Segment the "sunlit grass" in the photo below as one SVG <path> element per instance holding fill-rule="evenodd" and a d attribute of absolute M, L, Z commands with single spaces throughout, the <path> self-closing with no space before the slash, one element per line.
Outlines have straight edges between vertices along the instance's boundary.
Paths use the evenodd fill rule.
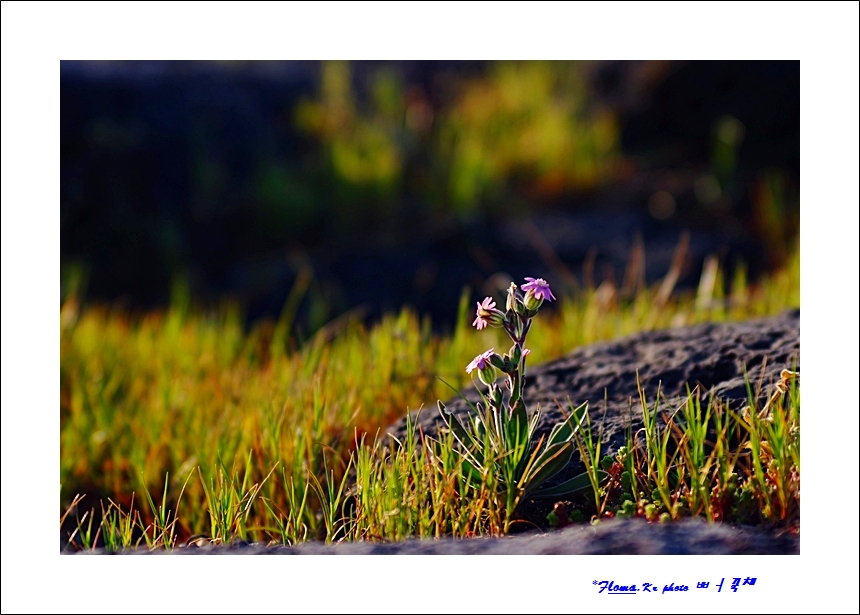
<path fill-rule="evenodd" d="M 429 321 L 406 309 L 369 326 L 347 318 L 321 331 L 298 348 L 289 346 L 289 314 L 279 323 L 263 323 L 246 332 L 240 312 L 228 306 L 215 313 L 196 313 L 180 300 L 166 311 L 137 315 L 103 306 L 79 306 L 79 298 L 71 294 L 61 307 L 61 514 L 70 513 L 75 496 L 83 491 L 102 500 L 102 510 L 81 511 L 75 541 L 91 546 L 100 540 L 112 550 L 136 544 L 170 547 L 198 533 L 214 541 L 259 540 L 291 544 L 311 539 L 397 539 L 413 535 L 424 536 L 498 534 L 504 529 L 505 511 L 493 497 L 494 485 L 466 485 L 452 443 L 390 450 L 376 433 L 411 410 L 435 411 L 435 401 L 452 396 L 441 379 L 463 390 L 470 381 L 464 367 L 478 352 L 503 342 L 499 329 L 476 332 L 470 325 L 476 296 L 462 296 L 454 328 L 447 336 L 434 333 Z M 786 267 L 752 287 L 740 272 L 726 284 L 717 268 L 695 294 L 665 296 L 659 288 L 644 289 L 629 298 L 608 285 L 560 298 L 554 310 L 541 311 L 541 324 L 529 335 L 532 365 L 552 360 L 581 345 L 651 329 L 769 315 L 799 304 L 799 257 L 796 252 Z M 781 515 L 792 506 L 790 490 L 800 463 L 787 443 L 794 432 L 789 424 L 757 423 L 750 425 L 749 467 L 754 471 L 757 504 L 765 517 Z M 681 495 L 672 495 L 670 474 L 679 472 L 678 460 L 651 456 L 646 474 L 660 492 L 661 511 L 670 514 Z M 708 515 L 711 505 L 703 491 L 709 483 L 694 479 L 686 496 L 690 512 Z M 696 447 L 686 452 L 694 468 L 708 461 L 705 450 Z M 359 486 L 347 493 L 345 477 L 350 466 Z M 723 467 L 720 485 L 727 485 L 731 473 Z M 104 521 L 91 524 L 98 511 Z"/>
<path fill-rule="evenodd" d="M 658 393 L 652 405 L 647 403 L 645 393 L 640 389 L 644 426 L 639 434 L 630 434 L 626 444 L 616 456 L 604 458 L 603 465 L 610 479 L 594 491 L 596 497 L 595 516 L 641 516 L 647 519 L 668 521 L 688 516 L 701 516 L 712 522 L 726 521 L 746 524 L 767 525 L 783 531 L 800 532 L 800 389 L 798 373 L 784 368 L 779 381 L 767 392 L 767 401 L 761 405 L 761 396 L 753 393 L 754 377 L 748 376 L 750 391 L 748 405 L 735 412 L 718 398 L 706 398 L 698 388 L 677 408 L 665 408 Z"/>

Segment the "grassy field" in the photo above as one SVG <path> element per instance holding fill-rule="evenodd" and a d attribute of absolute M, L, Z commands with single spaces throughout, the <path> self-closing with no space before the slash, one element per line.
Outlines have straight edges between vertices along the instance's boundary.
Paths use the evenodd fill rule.
<path fill-rule="evenodd" d="M 201 314 L 178 298 L 167 311 L 140 314 L 84 303 L 72 292 L 61 305 L 61 425 L 60 524 L 83 549 L 98 544 L 113 550 L 136 544 L 170 548 L 192 537 L 223 543 L 237 539 L 292 544 L 306 540 L 394 540 L 412 536 L 501 534 L 509 528 L 511 509 L 488 466 L 484 481 L 467 480 L 463 454 L 450 436 L 416 450 L 409 444 L 386 455 L 377 433 L 409 411 L 423 407 L 435 413 L 435 402 L 453 394 L 441 380 L 461 389 L 472 385 L 464 367 L 486 347 L 506 347 L 501 329 L 473 330 L 475 296 L 462 294 L 453 332 L 436 335 L 429 321 L 406 309 L 369 326 L 346 314 L 299 345 L 292 336 L 292 311 L 287 308 L 278 323 L 261 323 L 246 332 L 241 313 L 232 306 Z M 787 373 L 766 406 L 735 415 L 716 403 L 693 399 L 679 411 L 683 428 L 649 426 L 645 447 L 630 445 L 614 458 L 602 458 L 585 426 L 576 436 L 577 449 L 591 470 L 586 503 L 558 506 L 550 521 L 560 524 L 613 515 L 639 515 L 658 522 L 695 514 L 711 519 L 773 524 L 786 529 L 799 530 L 799 380 Z M 753 285 L 740 273 L 725 281 L 718 267 L 707 267 L 697 293 L 675 293 L 669 284 L 627 292 L 605 285 L 562 297 L 541 313 L 528 340 L 531 365 L 552 360 L 579 346 L 646 330 L 711 321 L 739 320 L 799 307 L 799 255 L 796 250 L 784 268 Z M 717 420 L 718 441 L 706 443 L 703 425 Z M 355 476 L 355 487 L 347 494 L 348 474 Z M 667 446 L 671 437 L 681 446 Z"/>

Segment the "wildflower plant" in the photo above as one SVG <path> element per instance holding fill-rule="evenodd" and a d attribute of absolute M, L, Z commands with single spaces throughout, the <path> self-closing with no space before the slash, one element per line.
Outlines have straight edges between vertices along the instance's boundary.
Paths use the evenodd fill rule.
<path fill-rule="evenodd" d="M 476 372 L 480 381 L 489 388 L 486 395 L 479 389 L 484 404 L 470 405 L 474 412 L 465 422 L 439 401 L 438 406 L 444 420 L 457 442 L 465 471 L 472 483 L 488 486 L 504 498 L 505 532 L 509 528 L 516 508 L 526 498 L 563 498 L 590 485 L 588 476 L 583 474 L 552 486 L 547 484 L 570 463 L 575 446 L 574 438 L 582 426 L 587 412 L 587 402 L 574 409 L 566 420 L 554 426 L 549 434 L 536 439 L 536 432 L 541 413 L 539 406 L 530 418 L 523 397 L 526 359 L 531 351 L 524 346 L 533 320 L 545 301 L 556 300 L 548 283 L 540 278 L 527 278 L 520 290 L 513 282 L 508 289 L 505 312 L 498 309 L 490 296 L 478 303 L 476 317 L 473 324 L 478 330 L 488 327 L 501 327 L 514 342 L 507 354 L 499 355 L 493 347 L 479 355 L 465 367 L 468 373 Z M 504 386 L 496 382 L 500 371 L 505 377 Z"/>

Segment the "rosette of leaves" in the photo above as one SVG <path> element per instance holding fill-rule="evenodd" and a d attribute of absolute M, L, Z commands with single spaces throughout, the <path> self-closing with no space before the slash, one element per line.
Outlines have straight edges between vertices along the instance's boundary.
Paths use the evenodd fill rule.
<path fill-rule="evenodd" d="M 469 404 L 474 412 L 464 420 L 452 413 L 440 401 L 438 405 L 443 419 L 459 446 L 458 451 L 463 457 L 463 468 L 471 484 L 480 484 L 487 472 L 491 472 L 500 491 L 507 493 L 509 513 L 525 498 L 564 498 L 591 485 L 588 475 L 584 473 L 555 485 L 547 485 L 570 463 L 575 446 L 575 437 L 586 419 L 587 402 L 575 408 L 567 419 L 555 425 L 549 434 L 536 439 L 536 429 L 541 415 L 539 407 L 530 419 L 521 400 L 513 406 L 497 409 L 490 403 Z"/>

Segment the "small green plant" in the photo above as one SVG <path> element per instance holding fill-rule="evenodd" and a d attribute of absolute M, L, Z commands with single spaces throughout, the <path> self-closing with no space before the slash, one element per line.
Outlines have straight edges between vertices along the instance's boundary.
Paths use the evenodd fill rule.
<path fill-rule="evenodd" d="M 761 514 L 765 519 L 783 521 L 799 515 L 800 436 L 799 431 L 799 372 L 783 369 L 765 405 L 759 411 L 756 402 L 758 395 L 754 396 L 747 380 L 749 405 L 743 409 L 740 422 L 749 435 L 749 440 L 745 447 L 750 453 L 749 487 L 759 501 Z"/>
<path fill-rule="evenodd" d="M 76 512 L 76 528 L 69 537 L 68 544 L 75 545 L 75 538 L 78 537 L 80 542 L 81 547 L 85 550 L 93 549 L 98 539 L 100 527 L 98 528 L 94 538 L 92 534 L 92 529 L 94 514 L 92 509 L 79 518 Z M 67 512 L 61 520 L 61 525 L 71 510 L 75 508 L 80 501 L 83 500 L 83 496 L 77 495 L 70 506 Z"/>
<path fill-rule="evenodd" d="M 277 467 L 273 467 L 260 483 L 251 484 L 252 458 L 252 451 L 249 452 L 245 465 L 245 472 L 240 484 L 237 472 L 229 472 L 220 459 L 217 477 L 211 476 L 207 485 L 202 472 L 199 474 L 206 498 L 211 525 L 211 533 L 212 541 L 218 543 L 227 543 L 236 538 L 247 541 L 249 537 L 249 522 L 252 512 L 252 508 L 262 488 Z M 156 519 L 160 518 L 156 513 Z"/>
<path fill-rule="evenodd" d="M 326 543 L 331 544 L 335 536 L 342 530 L 341 509 L 344 493 L 346 475 L 354 460 L 351 456 L 343 477 L 340 481 L 336 481 L 334 469 L 329 469 L 324 457 L 324 470 L 325 486 L 321 483 L 314 474 L 310 474 L 311 485 L 318 494 L 322 508 L 322 515 L 326 531 Z"/>
<path fill-rule="evenodd" d="M 107 510 L 102 503 L 102 521 L 104 548 L 107 553 L 116 553 L 137 545 L 134 541 L 134 530 L 140 523 L 138 512 L 134 510 L 134 500 L 133 495 L 128 514 L 122 510 L 121 506 L 109 499 Z"/>
<path fill-rule="evenodd" d="M 282 467 L 281 472 L 286 500 L 286 513 L 267 497 L 261 499 L 276 527 L 276 542 L 288 546 L 306 541 L 309 534 L 309 529 L 305 519 L 308 501 L 308 494 L 311 490 L 311 483 L 309 478 L 303 486 L 298 487 L 293 477 L 287 477 L 286 470 Z"/>
<path fill-rule="evenodd" d="M 607 472 L 599 468 L 598 465 L 606 467 L 606 458 L 601 459 L 601 437 L 594 438 L 590 416 L 586 411 L 584 429 L 574 432 L 573 436 L 580 452 L 581 458 L 586 467 L 586 471 L 583 476 L 588 479 L 586 485 L 591 487 L 594 498 L 598 519 L 602 515 L 604 506 L 601 502 L 603 491 L 601 484 L 607 476 Z"/>
<path fill-rule="evenodd" d="M 704 405 L 700 388 L 693 389 L 675 411 L 658 416 L 663 403 L 659 391 L 652 407 L 645 400 L 645 393 L 640 389 L 644 427 L 638 432 L 642 438 L 628 434 L 627 443 L 614 457 L 603 461 L 609 477 L 601 486 L 605 499 L 597 504 L 599 517 L 605 510 L 615 516 L 639 516 L 651 521 L 665 522 L 688 516 L 703 517 L 710 522 L 762 524 L 798 533 L 800 512 L 799 401 L 799 372 L 784 369 L 766 397 L 766 402 L 759 410 L 760 390 L 754 393 L 747 376 L 749 404 L 736 413 L 725 402 L 711 395 Z"/>
<path fill-rule="evenodd" d="M 508 532 L 517 506 L 526 498 L 561 498 L 594 484 L 597 475 L 583 474 L 553 486 L 548 486 L 549 481 L 560 473 L 570 462 L 575 447 L 574 440 L 587 416 L 587 403 L 573 409 L 566 420 L 554 426 L 549 434 L 536 439 L 540 408 L 529 418 L 523 396 L 526 357 L 531 353 L 524 345 L 534 317 L 545 300 L 555 299 L 547 282 L 543 279 L 527 278 L 521 293 L 514 282 L 509 286 L 505 313 L 498 309 L 490 296 L 477 304 L 477 316 L 473 323 L 479 331 L 487 326 L 503 328 L 514 343 L 506 355 L 498 355 L 492 348 L 478 355 L 465 369 L 469 374 L 477 370 L 479 380 L 488 387 L 487 395 L 482 394 L 483 404 L 470 405 L 475 412 L 465 423 L 439 400 L 438 405 L 441 415 L 460 446 L 464 470 L 473 485 L 490 484 L 504 497 L 504 532 Z M 506 375 L 507 395 L 496 382 L 499 370 Z"/>

